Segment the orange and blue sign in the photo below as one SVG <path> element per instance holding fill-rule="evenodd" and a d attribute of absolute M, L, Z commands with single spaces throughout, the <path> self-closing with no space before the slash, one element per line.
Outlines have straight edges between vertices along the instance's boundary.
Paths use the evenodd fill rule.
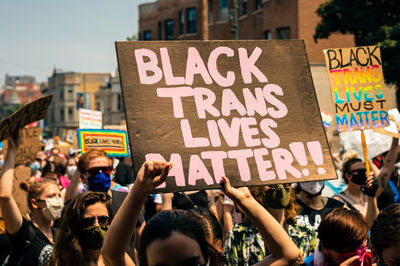
<path fill-rule="evenodd" d="M 100 129 L 77 129 L 78 148 L 84 153 L 92 149 L 101 149 L 107 152 L 107 155 L 111 157 L 128 157 L 129 155 L 128 141 L 127 136 L 127 132 L 122 130 Z"/>

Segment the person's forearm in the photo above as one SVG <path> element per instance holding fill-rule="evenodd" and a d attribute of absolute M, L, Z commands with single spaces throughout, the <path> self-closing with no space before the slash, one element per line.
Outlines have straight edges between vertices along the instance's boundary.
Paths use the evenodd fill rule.
<path fill-rule="evenodd" d="M 376 193 L 376 197 L 379 197 L 385 188 L 392 173 L 393 173 L 398 153 L 398 141 L 400 141 L 396 138 L 393 138 L 392 142 L 391 147 L 385 158 L 383 167 L 382 167 L 380 172 L 377 178 L 379 183 L 379 187 Z"/>
<path fill-rule="evenodd" d="M 4 163 L 1 176 L 0 177 L 0 198 L 8 198 L 12 197 L 12 191 L 14 175 L 14 171 L 15 159 L 17 151 L 12 149 L 10 149 L 7 153 Z"/>
<path fill-rule="evenodd" d="M 289 262 L 297 261 L 300 255 L 300 251 L 284 230 L 282 226 L 276 221 L 274 217 L 253 198 L 251 198 L 237 203 L 245 213 L 252 223 L 256 226 L 264 240 L 267 247 L 269 251 L 273 254 L 275 258 L 283 259 Z"/>
<path fill-rule="evenodd" d="M 113 220 L 109 229 L 103 246 L 102 253 L 106 260 L 106 261 L 116 265 L 123 260 L 125 252 L 127 249 L 130 241 L 135 230 L 141 209 L 149 193 L 134 185 L 132 189 L 127 196 Z"/>
<path fill-rule="evenodd" d="M 367 204 L 366 221 L 369 229 L 371 228 L 373 223 L 379 212 L 379 210 L 377 206 L 377 201 L 376 197 L 373 197 L 367 196 Z"/>
<path fill-rule="evenodd" d="M 232 213 L 230 211 L 226 210 L 225 209 L 226 204 L 224 207 L 223 215 L 223 219 L 225 231 L 227 233 L 232 229 L 234 225 L 233 224 L 233 220 Z"/>
<path fill-rule="evenodd" d="M 162 196 L 162 204 L 161 211 L 170 210 L 172 209 L 172 203 L 173 197 L 173 193 L 163 193 Z"/>
<path fill-rule="evenodd" d="M 4 164 L 2 173 L 0 177 L 0 207 L 5 224 L 6 229 L 10 234 L 14 234 L 18 232 L 21 227 L 22 223 L 22 217 L 20 212 L 18 206 L 13 197 L 12 192 L 14 177 L 14 168 L 15 160 L 17 152 L 17 148 L 10 148 L 6 156 Z"/>
<path fill-rule="evenodd" d="M 74 174 L 71 179 L 71 181 L 66 190 L 65 197 L 65 201 L 68 201 L 74 198 L 78 193 L 78 189 L 80 181 L 80 174 L 77 169 L 77 171 Z"/>

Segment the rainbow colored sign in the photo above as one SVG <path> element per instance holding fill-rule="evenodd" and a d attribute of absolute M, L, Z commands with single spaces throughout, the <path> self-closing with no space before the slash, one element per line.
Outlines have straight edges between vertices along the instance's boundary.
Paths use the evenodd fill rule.
<path fill-rule="evenodd" d="M 78 142 L 78 146 L 82 151 L 84 153 L 92 149 L 98 148 L 106 151 L 108 156 L 113 157 L 128 157 L 129 153 L 127 137 L 127 132 L 122 130 L 98 129 L 77 129 Z"/>
<path fill-rule="evenodd" d="M 360 47 L 329 49 L 324 50 L 326 64 L 328 69 L 331 90 L 336 116 L 335 116 L 339 131 L 342 132 L 366 129 L 385 127 L 389 125 L 388 115 L 385 96 L 384 83 L 380 50 L 378 46 L 366 46 Z"/>

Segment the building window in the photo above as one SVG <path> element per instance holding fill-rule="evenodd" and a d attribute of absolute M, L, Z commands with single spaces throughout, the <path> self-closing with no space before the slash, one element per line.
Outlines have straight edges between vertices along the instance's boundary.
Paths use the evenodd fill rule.
<path fill-rule="evenodd" d="M 184 33 L 184 16 L 182 10 L 179 10 L 179 35 L 183 35 Z"/>
<path fill-rule="evenodd" d="M 162 22 L 160 21 L 158 21 L 158 39 L 161 40 L 162 40 Z"/>
<path fill-rule="evenodd" d="M 146 30 L 148 31 L 144 31 L 143 36 L 143 40 L 146 41 L 152 40 L 152 35 L 151 30 Z"/>
<path fill-rule="evenodd" d="M 61 89 L 60 87 L 60 100 L 64 100 L 64 90 L 66 90 L 62 87 Z"/>
<path fill-rule="evenodd" d="M 221 21 L 227 21 L 229 17 L 228 0 L 219 0 L 218 13 L 218 20 Z"/>
<path fill-rule="evenodd" d="M 65 119 L 64 113 L 64 109 L 60 109 L 60 121 L 64 121 Z"/>
<path fill-rule="evenodd" d="M 272 38 L 271 31 L 267 30 L 265 32 L 264 30 L 264 35 L 266 40 L 271 40 Z"/>
<path fill-rule="evenodd" d="M 262 0 L 256 0 L 255 3 L 255 10 L 263 9 L 262 8 Z"/>
<path fill-rule="evenodd" d="M 117 101 L 117 105 L 118 111 L 122 111 L 122 98 L 121 94 L 118 94 Z"/>
<path fill-rule="evenodd" d="M 73 108 L 68 108 L 68 121 L 73 121 Z"/>
<path fill-rule="evenodd" d="M 187 17 L 187 33 L 196 33 L 196 9 L 195 7 L 191 7 L 186 9 Z"/>
<path fill-rule="evenodd" d="M 213 0 L 208 0 L 208 14 L 209 24 L 212 24 L 213 22 Z"/>
<path fill-rule="evenodd" d="M 138 33 L 138 40 L 141 41 L 142 39 L 142 34 L 140 33 Z"/>
<path fill-rule="evenodd" d="M 174 38 L 173 30 L 174 26 L 174 23 L 172 19 L 167 19 L 169 20 L 165 20 L 165 40 L 173 40 Z"/>
<path fill-rule="evenodd" d="M 241 11 L 241 15 L 246 15 L 248 12 L 248 0 L 242 0 L 242 4 L 241 8 L 242 6 Z"/>
<path fill-rule="evenodd" d="M 277 30 L 278 38 L 281 39 L 290 39 L 290 27 L 286 27 L 284 28 L 278 28 Z"/>

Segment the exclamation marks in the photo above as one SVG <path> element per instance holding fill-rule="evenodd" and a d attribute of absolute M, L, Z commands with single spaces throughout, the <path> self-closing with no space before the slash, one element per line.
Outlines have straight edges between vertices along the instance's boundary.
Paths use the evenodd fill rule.
<path fill-rule="evenodd" d="M 301 142 L 294 142 L 289 145 L 289 146 L 292 152 L 292 153 L 298 162 L 300 166 L 306 167 L 308 163 L 305 148 L 303 143 Z M 319 141 L 310 141 L 312 142 L 307 142 L 307 147 L 313 161 L 316 166 L 322 166 L 323 164 L 323 155 L 321 145 Z M 326 173 L 325 169 L 321 167 L 317 167 L 317 174 L 322 175 Z M 303 168 L 301 171 L 304 176 L 309 176 L 310 172 L 308 168 Z"/>
<path fill-rule="evenodd" d="M 304 146 L 303 143 L 299 142 L 294 142 L 289 145 L 289 146 L 293 154 L 298 162 L 301 166 L 306 166 L 307 164 L 307 159 Z M 307 168 L 305 168 L 301 171 L 304 176 L 308 176 L 310 172 L 309 171 Z"/>

